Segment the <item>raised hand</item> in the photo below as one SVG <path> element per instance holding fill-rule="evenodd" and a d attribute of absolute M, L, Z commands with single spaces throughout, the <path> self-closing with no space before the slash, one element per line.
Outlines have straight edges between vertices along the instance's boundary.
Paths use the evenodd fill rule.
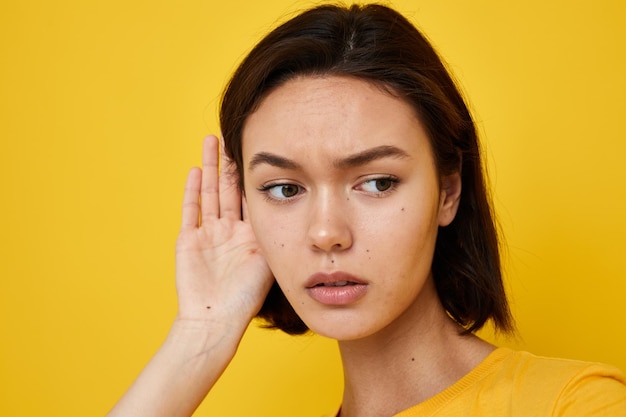
<path fill-rule="evenodd" d="M 232 358 L 249 322 L 259 310 L 273 282 L 273 277 L 258 246 L 250 225 L 241 218 L 242 199 L 237 187 L 237 177 L 233 175 L 225 158 L 222 159 L 222 175 L 218 174 L 218 138 L 211 136 L 204 140 L 202 170 L 195 168 L 190 171 L 184 193 L 182 225 L 177 244 L 176 280 L 179 303 L 178 314 L 165 342 L 126 393 L 109 413 L 107 417 L 165 417 L 190 416 L 215 383 Z"/>
<path fill-rule="evenodd" d="M 250 225 L 242 217 L 242 199 L 237 184 L 238 177 L 228 161 L 222 153 L 221 174 L 218 173 L 218 139 L 213 135 L 204 140 L 202 163 L 202 170 L 194 168 L 189 172 L 183 200 L 182 226 L 177 243 L 176 280 L 179 303 L 177 321 L 204 321 L 227 320 L 231 325 L 235 322 L 247 325 L 260 308 L 273 280 L 271 273 L 261 253 Z"/>

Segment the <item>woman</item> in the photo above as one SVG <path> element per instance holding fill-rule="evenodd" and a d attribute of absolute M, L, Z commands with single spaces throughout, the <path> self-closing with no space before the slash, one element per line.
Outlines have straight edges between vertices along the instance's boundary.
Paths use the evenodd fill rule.
<path fill-rule="evenodd" d="M 496 233 L 484 182 L 475 127 L 463 99 L 432 47 L 408 21 L 386 6 L 372 5 L 348 7 L 323 6 L 307 11 L 274 30 L 257 45 L 237 70 L 225 92 L 221 109 L 221 123 L 224 140 L 223 173 L 218 175 L 218 138 L 205 139 L 202 169 L 191 169 L 184 194 L 182 227 L 177 246 L 178 315 L 165 343 L 110 415 L 190 416 L 229 363 L 249 322 L 257 315 L 273 326 L 295 335 L 310 330 L 338 340 L 344 367 L 345 388 L 340 417 L 443 415 L 495 416 L 562 415 L 626 415 L 626 382 L 620 372 L 607 366 L 543 358 L 492 346 L 473 334 L 489 320 L 502 332 L 512 331 L 512 321 L 502 283 Z"/>

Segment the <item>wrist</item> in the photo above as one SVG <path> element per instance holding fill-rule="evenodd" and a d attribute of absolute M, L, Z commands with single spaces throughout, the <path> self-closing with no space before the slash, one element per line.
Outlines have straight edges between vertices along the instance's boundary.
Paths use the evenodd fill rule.
<path fill-rule="evenodd" d="M 166 340 L 166 344 L 176 346 L 178 350 L 183 349 L 195 355 L 202 354 L 209 354 L 213 355 L 217 352 L 226 351 L 224 352 L 232 351 L 233 355 L 247 327 L 248 326 L 238 326 L 234 323 L 228 323 L 224 321 L 197 319 L 190 319 L 182 317 L 176 317 L 169 332 Z"/>

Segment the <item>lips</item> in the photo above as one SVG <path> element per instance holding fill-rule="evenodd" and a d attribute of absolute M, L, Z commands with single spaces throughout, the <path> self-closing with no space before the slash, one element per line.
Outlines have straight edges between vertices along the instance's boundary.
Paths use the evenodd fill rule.
<path fill-rule="evenodd" d="M 322 283 L 315 285 L 318 286 L 323 286 L 342 287 L 348 285 L 354 285 L 354 283 L 349 281 L 336 281 L 338 282 Z"/>
<path fill-rule="evenodd" d="M 357 301 L 364 296 L 368 288 L 368 283 L 363 280 L 344 272 L 336 272 L 332 273 L 317 273 L 308 278 L 304 286 L 309 296 L 321 304 L 338 306 L 351 304 Z"/>
<path fill-rule="evenodd" d="M 367 282 L 352 275 L 345 272 L 338 271 L 331 273 L 317 273 L 310 276 L 305 283 L 305 288 L 312 288 L 318 286 L 335 286 L 358 285 L 366 285 Z"/>

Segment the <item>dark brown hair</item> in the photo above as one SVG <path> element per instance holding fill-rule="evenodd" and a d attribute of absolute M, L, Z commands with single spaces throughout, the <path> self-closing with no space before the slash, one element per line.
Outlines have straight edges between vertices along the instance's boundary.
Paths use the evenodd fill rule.
<path fill-rule="evenodd" d="M 462 182 L 460 204 L 456 217 L 450 225 L 439 228 L 432 268 L 438 295 L 448 314 L 469 332 L 477 331 L 491 318 L 497 330 L 510 331 L 513 325 L 502 281 L 497 233 L 484 178 L 475 126 L 463 98 L 435 50 L 425 38 L 406 18 L 386 6 L 371 4 L 346 7 L 326 5 L 308 10 L 286 22 L 271 32 L 257 44 L 236 70 L 225 91 L 221 105 L 220 120 L 227 154 L 235 164 L 242 184 L 243 179 L 242 132 L 248 117 L 271 91 L 294 77 L 331 75 L 354 77 L 373 83 L 409 103 L 415 110 L 427 130 L 440 177 L 460 171 Z M 300 334 L 309 330 L 289 304 L 281 290 L 275 282 L 258 316 L 272 326 L 291 334 Z"/>

